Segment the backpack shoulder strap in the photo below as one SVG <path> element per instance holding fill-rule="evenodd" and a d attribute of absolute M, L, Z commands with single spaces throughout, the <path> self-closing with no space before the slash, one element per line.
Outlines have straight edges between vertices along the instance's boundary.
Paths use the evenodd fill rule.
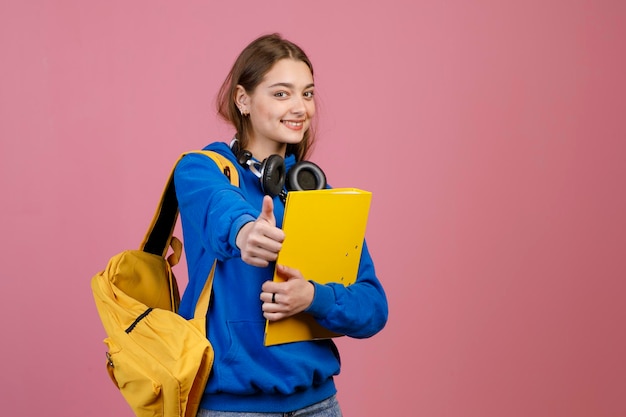
<path fill-rule="evenodd" d="M 181 154 L 172 168 L 160 201 L 152 221 L 140 246 L 140 250 L 157 255 L 165 257 L 170 246 L 174 249 L 174 257 L 170 263 L 172 266 L 177 263 L 182 251 L 182 246 L 179 240 L 172 237 L 173 232 L 177 221 L 179 212 L 174 183 L 174 171 L 177 165 L 184 156 L 191 153 L 196 153 L 204 155 L 212 159 L 224 174 L 234 186 L 239 186 L 239 176 L 237 170 L 231 161 L 225 157 L 213 151 L 200 150 L 198 151 L 192 151 Z"/>

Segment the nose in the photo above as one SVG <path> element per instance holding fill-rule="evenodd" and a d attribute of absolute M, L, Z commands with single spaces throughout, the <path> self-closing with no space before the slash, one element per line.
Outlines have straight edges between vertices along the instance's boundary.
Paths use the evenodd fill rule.
<path fill-rule="evenodd" d="M 297 96 L 293 97 L 291 112 L 297 115 L 301 115 L 305 114 L 307 110 L 304 98 Z"/>

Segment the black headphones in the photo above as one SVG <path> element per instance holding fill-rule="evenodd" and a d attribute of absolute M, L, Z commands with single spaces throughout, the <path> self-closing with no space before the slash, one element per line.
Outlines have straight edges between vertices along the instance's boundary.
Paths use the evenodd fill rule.
<path fill-rule="evenodd" d="M 240 149 L 238 140 L 234 138 L 230 145 L 231 149 L 235 155 L 239 164 L 250 169 L 260 180 L 262 189 L 264 193 L 273 197 L 280 196 L 283 200 L 286 196 L 283 187 L 285 186 L 288 191 L 318 190 L 326 188 L 326 176 L 320 167 L 312 162 L 308 161 L 298 161 L 286 174 L 286 169 L 284 159 L 279 155 L 275 154 L 271 155 L 261 162 L 255 160 L 251 152 L 247 150 Z"/>

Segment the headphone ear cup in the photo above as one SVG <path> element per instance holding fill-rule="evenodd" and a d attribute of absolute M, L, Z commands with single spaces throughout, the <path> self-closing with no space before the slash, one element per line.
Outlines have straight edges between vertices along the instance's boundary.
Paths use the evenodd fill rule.
<path fill-rule="evenodd" d="M 285 168 L 284 159 L 279 155 L 274 154 L 269 156 L 263 163 L 261 168 L 262 176 L 261 182 L 264 193 L 274 197 L 280 194 L 285 183 Z"/>
<path fill-rule="evenodd" d="M 246 150 L 242 150 L 244 151 L 238 151 L 236 154 L 238 163 L 244 167 L 247 167 L 247 164 L 250 159 L 252 159 L 252 153 Z"/>
<path fill-rule="evenodd" d="M 291 168 L 287 174 L 286 183 L 288 191 L 320 190 L 326 188 L 327 183 L 325 174 L 319 166 L 309 161 L 300 161 Z"/>

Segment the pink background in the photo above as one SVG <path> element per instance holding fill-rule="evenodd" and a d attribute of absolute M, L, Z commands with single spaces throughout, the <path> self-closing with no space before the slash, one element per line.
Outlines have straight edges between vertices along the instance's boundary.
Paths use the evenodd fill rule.
<path fill-rule="evenodd" d="M 337 380 L 345 416 L 626 416 L 626 316 L 625 77 L 626 1 L 579 1 L 421 0 L 280 2 L 276 1 L 0 1 L 0 157 L 2 254 L 0 371 L 2 416 L 132 416 L 128 407 L 104 371 L 104 335 L 90 291 L 89 280 L 115 252 L 138 246 L 173 162 L 180 152 L 230 137 L 232 131 L 215 117 L 213 97 L 238 52 L 256 36 L 277 30 L 303 46 L 315 64 L 321 140 L 312 159 L 324 167 L 333 185 L 361 187 L 375 193 L 367 237 L 390 302 L 390 322 L 383 332 L 368 341 L 337 340 L 343 356 L 343 371 Z M 185 285 L 183 265 L 177 273 Z"/>

